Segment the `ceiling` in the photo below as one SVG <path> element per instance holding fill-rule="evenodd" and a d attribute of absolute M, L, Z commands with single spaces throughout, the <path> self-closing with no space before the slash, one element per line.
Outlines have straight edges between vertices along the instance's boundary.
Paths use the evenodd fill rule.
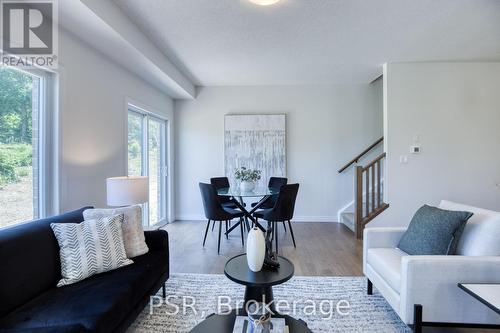
<path fill-rule="evenodd" d="M 158 48 L 196 85 L 244 85 L 368 83 L 381 74 L 381 65 L 386 62 L 427 61 L 455 61 L 500 60 L 500 0 L 283 0 L 275 6 L 256 6 L 245 0 L 113 0 L 117 5 Z"/>

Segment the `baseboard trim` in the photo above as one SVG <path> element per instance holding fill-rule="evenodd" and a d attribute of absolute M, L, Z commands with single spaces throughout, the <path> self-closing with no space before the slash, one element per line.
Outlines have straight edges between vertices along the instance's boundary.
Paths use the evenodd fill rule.
<path fill-rule="evenodd" d="M 298 216 L 293 218 L 293 221 L 298 222 L 315 222 L 334 223 L 339 223 L 339 222 L 336 216 Z"/>
<path fill-rule="evenodd" d="M 296 216 L 298 217 L 294 217 L 292 221 L 297 222 L 312 222 L 333 223 L 339 223 L 339 222 L 335 216 Z M 202 215 L 180 215 L 176 216 L 175 221 L 206 221 L 206 218 Z"/>

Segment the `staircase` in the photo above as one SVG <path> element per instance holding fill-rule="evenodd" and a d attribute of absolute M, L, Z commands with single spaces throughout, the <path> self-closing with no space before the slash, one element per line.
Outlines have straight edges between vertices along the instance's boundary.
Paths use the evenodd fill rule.
<path fill-rule="evenodd" d="M 347 226 L 348 228 L 354 232 L 355 232 L 355 215 L 354 211 L 344 211 L 346 212 L 341 212 L 340 217 L 340 222 Z"/>
<path fill-rule="evenodd" d="M 386 154 L 387 153 L 383 153 L 365 166 L 356 165 L 354 181 L 355 194 L 354 201 L 349 205 L 343 208 L 339 214 L 339 220 L 349 228 L 355 232 L 357 239 L 362 239 L 364 229 L 367 224 L 390 206 L 383 201 L 383 170 Z M 370 146 L 339 170 L 339 174 L 343 172 L 352 165 L 357 164 L 362 157 L 377 146 L 383 141 L 383 137 Z"/>
<path fill-rule="evenodd" d="M 354 232 L 356 232 L 356 217 L 355 213 L 356 209 L 355 201 L 352 201 L 349 205 L 340 210 L 339 215 L 339 221 L 345 225 Z M 363 200 L 362 205 L 363 215 L 366 216 L 371 212 L 366 211 L 367 204 L 366 206 L 367 201 L 366 197 L 368 197 L 368 207 L 371 207 L 373 204 L 373 189 L 370 188 L 369 196 L 367 196 L 363 192 Z M 383 199 L 383 180 L 382 178 L 381 191 L 381 196 Z M 376 191 L 375 196 L 377 197 Z"/>

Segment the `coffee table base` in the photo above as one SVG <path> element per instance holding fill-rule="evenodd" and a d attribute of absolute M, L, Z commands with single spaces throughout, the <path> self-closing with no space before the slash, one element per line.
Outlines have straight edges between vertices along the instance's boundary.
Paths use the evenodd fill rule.
<path fill-rule="evenodd" d="M 275 308 L 272 287 L 258 287 L 246 286 L 245 290 L 244 299 L 244 308 L 246 309 L 248 302 L 256 302 L 269 304 L 269 309 L 275 313 Z"/>

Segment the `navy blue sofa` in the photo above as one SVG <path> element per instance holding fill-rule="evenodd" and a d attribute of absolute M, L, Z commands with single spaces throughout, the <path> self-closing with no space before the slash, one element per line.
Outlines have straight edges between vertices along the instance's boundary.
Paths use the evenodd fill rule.
<path fill-rule="evenodd" d="M 26 333 L 121 332 L 125 331 L 149 302 L 150 296 L 156 294 L 164 285 L 169 276 L 168 233 L 162 230 L 144 232 L 149 251 L 147 254 L 133 258 L 134 264 L 93 276 L 81 282 L 59 288 L 55 287 L 61 277 L 60 269 L 59 247 L 49 223 L 79 223 L 83 221 L 83 211 L 92 207 L 85 207 L 78 210 L 54 217 L 34 221 L 0 230 L 0 333 Z"/>

